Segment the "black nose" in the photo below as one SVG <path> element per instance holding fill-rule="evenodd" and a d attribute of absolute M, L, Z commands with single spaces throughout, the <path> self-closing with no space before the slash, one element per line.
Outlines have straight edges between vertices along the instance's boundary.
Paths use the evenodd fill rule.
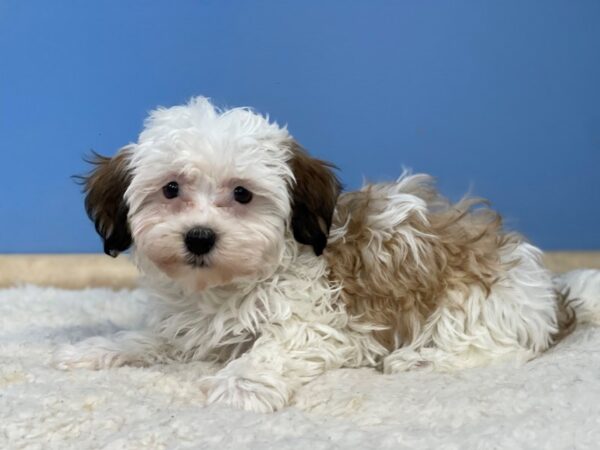
<path fill-rule="evenodd" d="M 184 241 L 187 248 L 190 252 L 196 255 L 202 255 L 208 253 L 214 245 L 216 240 L 216 236 L 213 230 L 209 228 L 199 227 L 195 227 L 188 231 L 185 237 Z"/>

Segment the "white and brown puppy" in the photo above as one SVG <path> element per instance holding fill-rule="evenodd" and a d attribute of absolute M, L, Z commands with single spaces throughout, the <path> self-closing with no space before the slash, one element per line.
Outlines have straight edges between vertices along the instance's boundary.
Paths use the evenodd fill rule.
<path fill-rule="evenodd" d="M 540 262 L 540 251 L 515 234 L 502 231 L 499 216 L 472 198 L 452 204 L 436 193 L 430 176 L 403 174 L 396 182 L 368 185 L 359 191 L 339 195 L 340 185 L 329 164 L 310 157 L 293 139 L 287 130 L 246 108 L 220 111 L 201 96 L 186 105 L 152 111 L 137 142 L 124 148 L 113 158 L 98 157 L 95 169 L 85 181 L 86 208 L 104 242 L 104 251 L 113 256 L 132 247 L 133 258 L 144 276 L 144 284 L 156 307 L 147 329 L 94 338 L 58 350 L 54 359 L 60 368 L 101 368 L 198 360 L 212 361 L 220 367 L 215 375 L 198 380 L 208 403 L 220 402 L 255 411 L 272 411 L 287 405 L 297 388 L 331 368 L 376 366 L 388 373 L 411 369 L 457 370 L 507 359 L 525 361 L 537 356 L 573 328 L 575 311 L 579 321 L 600 321 L 600 274 L 584 270 L 555 281 Z"/>

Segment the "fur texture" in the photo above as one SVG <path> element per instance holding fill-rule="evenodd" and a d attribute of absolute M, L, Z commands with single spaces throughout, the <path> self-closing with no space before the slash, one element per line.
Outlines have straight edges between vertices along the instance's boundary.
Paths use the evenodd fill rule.
<path fill-rule="evenodd" d="M 312 158 L 292 139 L 287 130 L 244 107 L 221 111 L 201 96 L 186 105 L 152 111 L 138 140 L 111 159 L 99 158 L 96 168 L 86 180 L 86 208 L 105 244 L 105 251 L 112 256 L 132 244 L 133 257 L 144 276 L 144 284 L 155 305 L 146 330 L 121 332 L 111 338 L 94 338 L 60 349 L 54 357 L 59 368 L 104 368 L 125 365 L 146 365 L 176 361 L 209 361 L 220 367 L 216 374 L 198 381 L 209 403 L 223 403 L 250 410 L 268 412 L 284 407 L 300 386 L 328 370 L 341 367 L 376 366 L 389 373 L 411 369 L 456 370 L 508 359 L 524 362 L 540 354 L 573 328 L 575 310 L 585 311 L 581 318 L 597 321 L 600 301 L 600 278 L 596 272 L 580 273 L 557 281 L 542 267 L 539 250 L 524 241 L 520 235 L 503 231 L 500 217 L 475 198 L 452 204 L 437 194 L 430 176 L 405 173 L 395 182 L 365 186 L 361 191 L 339 195 L 340 187 L 330 164 Z M 216 235 L 214 246 L 201 254 L 186 247 L 185 234 L 195 227 L 209 228 Z M 251 192 L 251 201 L 239 201 L 235 193 L 240 188 Z M 569 285 L 581 295 L 576 302 L 567 292 Z"/>

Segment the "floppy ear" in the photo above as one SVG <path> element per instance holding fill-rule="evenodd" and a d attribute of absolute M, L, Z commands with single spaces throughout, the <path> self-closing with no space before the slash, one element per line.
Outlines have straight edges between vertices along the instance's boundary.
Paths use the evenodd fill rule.
<path fill-rule="evenodd" d="M 291 225 L 294 237 L 298 242 L 312 246 L 316 255 L 321 255 L 326 246 L 333 215 L 338 196 L 341 190 L 341 184 L 333 172 L 334 166 L 327 162 L 310 157 L 303 148 L 294 141 L 289 144 L 293 156 L 289 162 L 295 181 L 291 187 L 292 207 Z"/>
<path fill-rule="evenodd" d="M 128 207 L 123 198 L 131 180 L 130 170 L 128 166 L 130 154 L 130 147 L 124 147 L 113 158 L 105 157 L 93 152 L 93 157 L 87 161 L 95 166 L 89 175 L 80 177 L 86 195 L 85 200 L 85 208 L 88 215 L 95 225 L 96 230 L 103 240 L 105 253 L 113 257 L 130 247 L 132 240 L 127 219 Z"/>

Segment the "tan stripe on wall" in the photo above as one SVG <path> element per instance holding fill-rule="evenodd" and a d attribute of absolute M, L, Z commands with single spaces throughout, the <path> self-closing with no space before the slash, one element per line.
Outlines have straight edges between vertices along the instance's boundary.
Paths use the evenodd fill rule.
<path fill-rule="evenodd" d="M 115 259 L 102 254 L 71 254 L 67 255 L 0 255 L 0 287 L 23 283 L 29 283 L 75 289 L 90 287 L 129 288 L 135 286 L 138 273 L 136 268 L 124 254 Z"/>

